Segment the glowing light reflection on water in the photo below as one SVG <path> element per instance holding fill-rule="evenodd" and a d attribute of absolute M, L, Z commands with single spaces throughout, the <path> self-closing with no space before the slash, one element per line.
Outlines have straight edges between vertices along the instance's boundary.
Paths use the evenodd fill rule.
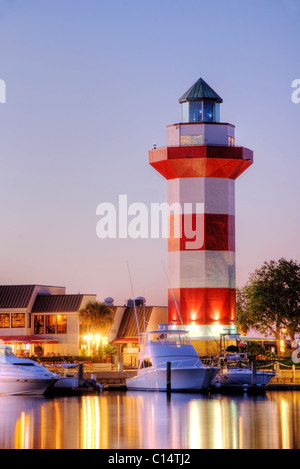
<path fill-rule="evenodd" d="M 42 397 L 0 396 L 0 449 L 215 449 L 300 449 L 300 393 L 294 390 L 284 392 L 270 392 L 263 396 L 229 396 L 173 393 L 169 399 L 165 393 L 105 392 L 102 395 L 48 399 Z"/>

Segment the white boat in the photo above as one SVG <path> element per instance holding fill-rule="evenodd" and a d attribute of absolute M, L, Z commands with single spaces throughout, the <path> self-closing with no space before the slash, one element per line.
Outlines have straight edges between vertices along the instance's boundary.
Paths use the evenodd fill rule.
<path fill-rule="evenodd" d="M 127 389 L 132 390 L 161 391 L 166 391 L 169 389 L 173 391 L 196 391 L 208 389 L 212 380 L 218 372 L 220 368 L 214 367 L 206 366 L 201 362 L 195 349 L 191 343 L 187 330 L 178 330 L 169 325 L 160 325 L 157 331 L 146 332 L 142 334 L 141 349 L 139 356 L 139 365 L 137 375 L 126 380 Z M 166 365 L 170 362 L 170 366 Z"/>
<path fill-rule="evenodd" d="M 247 388 L 255 386 L 260 387 L 265 387 L 276 374 L 275 372 L 270 372 L 254 370 L 256 371 L 254 373 L 252 369 L 240 367 L 224 367 L 215 377 L 212 382 L 212 386 L 219 388 L 239 388 L 247 390 Z"/>
<path fill-rule="evenodd" d="M 65 364 L 61 364 L 60 367 L 65 370 L 66 374 L 63 373 L 55 384 L 52 388 L 52 392 L 54 395 L 67 394 L 81 394 L 90 392 L 94 392 L 99 393 L 103 391 L 103 385 L 99 384 L 96 380 L 96 376 L 91 375 L 91 379 L 83 379 L 83 365 Z M 69 371 L 70 369 L 75 371 L 70 373 Z"/>
<path fill-rule="evenodd" d="M 53 385 L 59 378 L 42 366 L 37 363 L 33 360 L 18 357 L 13 353 L 12 348 L 4 344 L 0 344 L 0 395 L 33 394 L 43 395 L 49 387 Z"/>

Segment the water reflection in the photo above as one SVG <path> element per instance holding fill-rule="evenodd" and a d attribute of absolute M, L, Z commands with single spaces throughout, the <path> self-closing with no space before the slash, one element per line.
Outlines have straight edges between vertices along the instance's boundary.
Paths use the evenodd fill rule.
<path fill-rule="evenodd" d="M 298 431 L 300 423 L 300 392 L 290 392 L 272 392 L 259 397 L 186 394 L 173 394 L 169 400 L 165 393 L 105 392 L 101 395 L 66 398 L 46 399 L 42 397 L 10 397 L 0 396 L 0 413 L 1 417 L 0 436 L 0 449 L 129 449 L 195 449 L 199 448 L 236 449 L 249 448 L 300 449 L 300 439 Z"/>

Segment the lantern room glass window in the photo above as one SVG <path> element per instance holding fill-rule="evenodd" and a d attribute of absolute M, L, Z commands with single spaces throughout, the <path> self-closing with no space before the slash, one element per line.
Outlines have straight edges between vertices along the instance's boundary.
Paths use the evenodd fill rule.
<path fill-rule="evenodd" d="M 207 100 L 201 101 L 191 101 L 182 103 L 182 123 L 205 122 L 220 122 L 220 108 L 219 104 L 213 101 Z"/>
<path fill-rule="evenodd" d="M 202 122 L 203 120 L 202 115 L 203 117 L 202 106 L 202 102 L 190 102 L 189 105 L 189 114 L 190 122 Z"/>
<path fill-rule="evenodd" d="M 214 120 L 214 104 L 216 103 L 209 101 L 204 101 L 203 104 L 203 121 L 206 122 L 213 122 Z"/>

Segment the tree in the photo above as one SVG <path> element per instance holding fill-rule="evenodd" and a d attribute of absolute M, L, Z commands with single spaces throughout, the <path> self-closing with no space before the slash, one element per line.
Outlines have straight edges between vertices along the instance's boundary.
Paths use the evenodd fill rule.
<path fill-rule="evenodd" d="M 285 329 L 293 343 L 295 334 L 300 332 L 300 265 L 295 261 L 281 258 L 277 262 L 273 260 L 264 263 L 260 269 L 256 269 L 254 273 L 250 275 L 248 282 L 243 288 L 237 291 L 237 317 L 238 325 L 241 331 L 246 331 L 252 326 L 262 333 L 275 335 L 278 351 L 281 331 Z"/>
<path fill-rule="evenodd" d="M 255 322 L 252 315 L 249 312 L 249 299 L 247 294 L 246 287 L 236 290 L 236 305 L 237 323 L 239 331 L 243 334 L 246 335 L 249 329 L 255 325 Z"/>
<path fill-rule="evenodd" d="M 110 358 L 113 357 L 111 356 L 117 353 L 117 351 L 116 347 L 111 344 L 107 344 L 102 346 L 98 349 L 98 355 L 102 358 L 105 363 L 109 357 Z"/>
<path fill-rule="evenodd" d="M 89 301 L 85 307 L 79 310 L 79 315 L 81 323 L 81 327 L 87 332 L 91 331 L 101 333 L 103 334 L 106 330 L 107 326 L 112 324 L 113 322 L 112 310 L 108 306 L 103 303 Z"/>

